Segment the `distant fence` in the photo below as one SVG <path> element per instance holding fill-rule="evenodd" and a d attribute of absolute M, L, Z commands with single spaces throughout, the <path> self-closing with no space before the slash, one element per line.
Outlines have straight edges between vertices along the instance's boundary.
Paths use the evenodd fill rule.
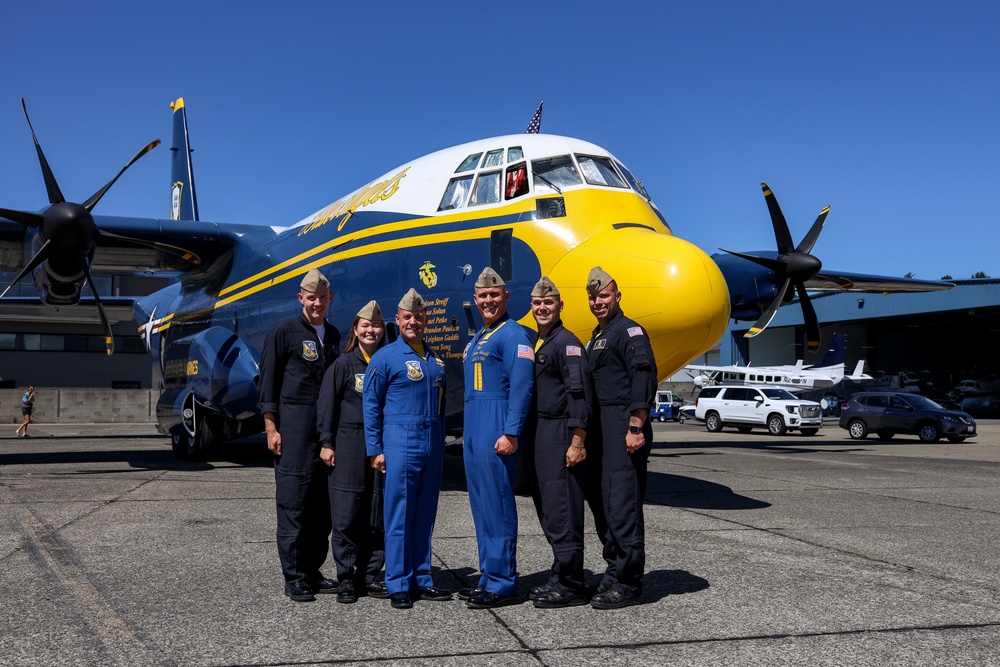
<path fill-rule="evenodd" d="M 156 403 L 159 397 L 159 391 L 150 389 L 61 388 L 37 387 L 32 416 L 33 422 L 44 423 L 152 423 L 156 421 L 155 416 Z M 22 423 L 21 402 L 26 387 L 13 389 L 0 389 L 0 423 Z"/>

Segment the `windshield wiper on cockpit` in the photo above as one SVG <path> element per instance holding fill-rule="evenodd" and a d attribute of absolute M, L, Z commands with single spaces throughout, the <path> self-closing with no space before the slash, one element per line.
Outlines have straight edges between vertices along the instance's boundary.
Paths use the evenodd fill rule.
<path fill-rule="evenodd" d="M 534 176 L 540 179 L 561 195 L 562 194 L 562 190 L 543 175 L 535 171 Z"/>

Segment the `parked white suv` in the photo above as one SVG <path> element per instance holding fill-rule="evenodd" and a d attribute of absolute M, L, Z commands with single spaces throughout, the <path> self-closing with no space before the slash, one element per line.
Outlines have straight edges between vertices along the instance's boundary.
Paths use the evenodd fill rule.
<path fill-rule="evenodd" d="M 803 435 L 814 436 L 823 425 L 822 408 L 818 402 L 799 399 L 786 390 L 779 387 L 733 386 L 704 387 L 695 402 L 695 417 L 705 422 L 708 432 L 719 432 L 725 427 L 734 427 L 743 434 L 754 428 L 766 428 L 773 435 L 782 435 L 788 430 L 799 430 Z"/>

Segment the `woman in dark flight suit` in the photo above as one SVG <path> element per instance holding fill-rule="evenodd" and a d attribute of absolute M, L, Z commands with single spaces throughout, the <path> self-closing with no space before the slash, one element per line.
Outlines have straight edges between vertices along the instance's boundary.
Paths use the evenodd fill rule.
<path fill-rule="evenodd" d="M 344 353 L 333 363 L 324 375 L 317 408 L 318 431 L 322 448 L 319 456 L 329 468 L 328 484 L 332 527 L 331 544 L 339 582 L 338 603 L 356 603 L 358 591 L 367 591 L 369 596 L 383 598 L 389 596 L 379 574 L 385 562 L 383 506 L 380 478 L 369 464 L 364 436 L 362 398 L 364 377 L 371 355 L 385 344 L 383 312 L 375 301 L 370 301 L 356 314 Z"/>

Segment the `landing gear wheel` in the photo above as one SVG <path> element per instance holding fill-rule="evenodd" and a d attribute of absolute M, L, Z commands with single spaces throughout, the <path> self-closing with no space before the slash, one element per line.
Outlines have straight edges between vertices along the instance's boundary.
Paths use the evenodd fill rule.
<path fill-rule="evenodd" d="M 177 433 L 171 433 L 171 446 L 174 456 L 178 458 L 186 458 L 187 454 L 187 448 L 186 443 L 187 433 L 181 435 Z"/>
<path fill-rule="evenodd" d="M 767 425 L 769 433 L 776 436 L 781 436 L 785 434 L 786 430 L 786 426 L 783 417 L 780 415 L 775 414 L 768 417 Z"/>
<path fill-rule="evenodd" d="M 196 434 L 193 436 L 186 434 L 184 436 L 187 457 L 194 460 L 203 460 L 210 452 L 215 445 L 217 440 L 214 433 L 210 427 L 207 420 L 203 418 L 199 418 L 196 423 Z"/>

